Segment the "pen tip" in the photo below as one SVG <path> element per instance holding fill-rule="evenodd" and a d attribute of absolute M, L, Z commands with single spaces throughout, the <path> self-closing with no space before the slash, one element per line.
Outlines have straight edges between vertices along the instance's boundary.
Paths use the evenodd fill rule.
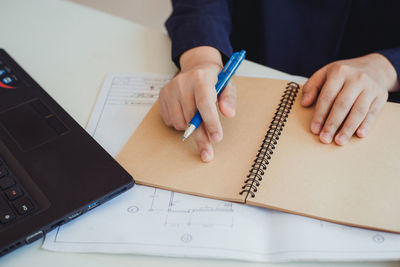
<path fill-rule="evenodd" d="M 183 142 L 188 138 L 183 137 L 182 142 Z"/>

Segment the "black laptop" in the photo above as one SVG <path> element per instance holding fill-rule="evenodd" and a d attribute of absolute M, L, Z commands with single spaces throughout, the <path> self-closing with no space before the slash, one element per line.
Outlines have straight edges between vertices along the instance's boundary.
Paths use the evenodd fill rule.
<path fill-rule="evenodd" d="M 134 180 L 106 151 L 33 80 L 4 50 L 0 49 L 0 256 L 4 255 L 27 243 L 31 243 L 58 226 L 68 222 L 130 188 L 134 185 Z"/>

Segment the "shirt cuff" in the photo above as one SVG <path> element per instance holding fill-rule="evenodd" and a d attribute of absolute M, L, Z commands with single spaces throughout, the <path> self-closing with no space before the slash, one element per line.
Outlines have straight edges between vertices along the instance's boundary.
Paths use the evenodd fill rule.
<path fill-rule="evenodd" d="M 393 102 L 400 103 L 400 92 L 392 92 L 394 93 L 389 93 L 388 101 Z"/>
<path fill-rule="evenodd" d="M 230 23 L 227 19 L 215 17 L 205 17 L 199 16 L 194 19 L 188 20 L 182 20 L 178 18 L 171 18 L 167 20 L 166 27 L 172 42 L 172 59 L 178 68 L 180 68 L 179 60 L 181 55 L 188 50 L 200 46 L 210 46 L 219 50 L 222 55 L 224 61 L 232 55 L 233 51 L 230 41 L 229 34 L 230 36 Z"/>
<path fill-rule="evenodd" d="M 391 63 L 394 67 L 396 71 L 398 80 L 400 83 L 400 48 L 391 48 L 393 49 L 388 49 L 376 51 L 386 57 Z M 393 93 L 389 93 L 389 96 L 388 101 L 400 103 L 400 92 L 395 92 Z"/>

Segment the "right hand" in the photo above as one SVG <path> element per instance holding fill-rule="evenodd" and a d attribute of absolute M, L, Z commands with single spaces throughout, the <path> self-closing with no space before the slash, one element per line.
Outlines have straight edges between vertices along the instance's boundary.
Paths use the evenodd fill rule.
<path fill-rule="evenodd" d="M 224 116 L 230 118 L 235 115 L 236 95 L 236 89 L 230 81 L 217 100 L 217 98 L 215 86 L 218 80 L 218 75 L 222 68 L 222 62 L 221 55 L 217 49 L 210 47 L 204 46 L 194 48 L 185 52 L 180 58 L 181 71 L 164 87 L 160 90 L 159 100 L 161 115 L 166 125 L 181 131 L 185 130 L 188 124 L 198 109 L 204 121 L 197 130 L 193 133 L 193 137 L 201 155 L 201 159 L 205 162 L 211 161 L 214 157 L 214 153 L 211 141 L 218 142 L 222 140 L 223 134 L 216 103 L 218 100 L 218 108 Z"/>

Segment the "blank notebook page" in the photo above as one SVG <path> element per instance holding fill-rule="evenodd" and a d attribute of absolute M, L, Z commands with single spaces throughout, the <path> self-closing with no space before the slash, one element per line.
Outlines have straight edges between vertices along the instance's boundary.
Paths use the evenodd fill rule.
<path fill-rule="evenodd" d="M 387 103 L 375 122 L 371 126 L 370 133 L 364 138 L 352 137 L 349 143 L 343 146 L 321 144 L 317 135 L 310 134 L 310 122 L 313 110 L 304 108 L 300 105 L 301 93 L 293 106 L 269 166 L 265 174 L 255 198 L 248 197 L 247 203 L 260 206 L 284 210 L 332 221 L 371 228 L 400 232 L 400 125 L 399 121 L 400 111 L 400 104 Z"/>

